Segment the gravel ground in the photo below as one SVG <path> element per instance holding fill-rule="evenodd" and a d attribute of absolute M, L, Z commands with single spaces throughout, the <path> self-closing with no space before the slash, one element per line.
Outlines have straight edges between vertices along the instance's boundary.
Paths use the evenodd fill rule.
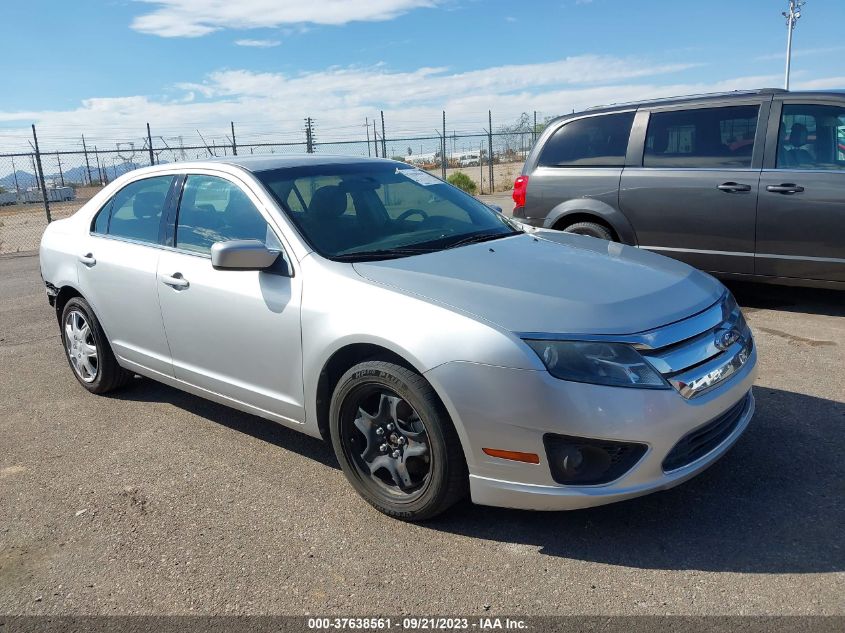
<path fill-rule="evenodd" d="M 89 395 L 74 380 L 62 354 L 55 319 L 45 299 L 35 256 L 0 259 L 0 614 L 443 614 L 845 614 L 845 459 L 845 293 L 732 285 L 757 335 L 761 366 L 757 389 L 758 412 L 747 433 L 726 457 L 701 476 L 676 489 L 616 505 L 584 511 L 544 514 L 479 507 L 465 502 L 437 521 L 412 526 L 383 517 L 364 503 L 346 483 L 329 448 L 317 440 L 146 380 L 108 398 Z"/>

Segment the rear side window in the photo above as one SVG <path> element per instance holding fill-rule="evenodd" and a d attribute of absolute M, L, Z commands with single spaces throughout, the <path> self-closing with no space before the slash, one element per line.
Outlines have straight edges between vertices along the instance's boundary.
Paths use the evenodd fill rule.
<path fill-rule="evenodd" d="M 649 120 L 643 163 L 645 167 L 711 168 L 750 168 L 757 125 L 759 105 L 741 106 L 685 110 L 652 113 Z"/>
<path fill-rule="evenodd" d="M 781 117 L 778 144 L 777 168 L 784 169 L 834 170 L 845 170 L 845 107 L 841 106 L 816 104 L 784 104 Z"/>
<path fill-rule="evenodd" d="M 124 187 L 101 209 L 94 221 L 92 230 L 97 233 L 151 243 L 158 243 L 160 222 L 168 192 L 174 176 L 161 176 L 136 181 Z"/>
<path fill-rule="evenodd" d="M 601 115 L 578 119 L 565 124 L 550 137 L 542 151 L 539 160 L 539 166 L 558 167 L 619 167 L 624 166 L 628 140 L 634 116 L 633 111 L 617 114 Z"/>

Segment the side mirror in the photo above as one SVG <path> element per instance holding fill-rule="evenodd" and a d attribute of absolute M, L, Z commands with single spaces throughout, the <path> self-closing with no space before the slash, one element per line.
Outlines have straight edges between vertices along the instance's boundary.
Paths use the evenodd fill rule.
<path fill-rule="evenodd" d="M 494 204 L 487 204 L 487 206 L 498 213 L 503 213 L 503 209 L 499 206 Z"/>
<path fill-rule="evenodd" d="M 228 240 L 214 243 L 211 248 L 211 258 L 212 266 L 216 269 L 239 270 L 264 270 L 273 265 L 279 257 L 280 252 L 269 250 L 265 244 L 258 240 Z"/>

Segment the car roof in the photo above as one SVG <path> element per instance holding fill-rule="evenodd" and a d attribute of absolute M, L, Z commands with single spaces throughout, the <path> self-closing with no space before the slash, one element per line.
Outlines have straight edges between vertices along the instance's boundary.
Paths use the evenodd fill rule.
<path fill-rule="evenodd" d="M 306 153 L 298 153 L 281 156 L 277 155 L 262 155 L 230 156 L 223 158 L 213 158 L 202 162 L 208 164 L 218 164 L 222 163 L 239 167 L 254 173 L 283 168 L 307 166 L 352 164 L 370 163 L 375 164 L 382 164 L 390 162 L 397 162 L 389 159 L 378 158 Z"/>

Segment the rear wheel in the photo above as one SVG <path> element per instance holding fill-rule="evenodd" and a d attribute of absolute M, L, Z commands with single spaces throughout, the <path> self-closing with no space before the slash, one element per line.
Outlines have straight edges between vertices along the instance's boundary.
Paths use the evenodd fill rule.
<path fill-rule="evenodd" d="M 369 361 L 357 365 L 341 376 L 332 398 L 330 412 L 332 444 L 345 475 L 359 494 L 378 510 L 392 517 L 410 521 L 419 521 L 433 517 L 447 509 L 467 493 L 467 472 L 459 439 L 449 418 L 431 387 L 420 375 L 401 366 L 389 362 Z"/>
<path fill-rule="evenodd" d="M 66 356 L 74 375 L 83 387 L 93 393 L 102 394 L 126 384 L 133 378 L 133 374 L 119 366 L 102 329 L 88 303 L 79 296 L 69 299 L 62 312 L 61 323 L 61 335 Z"/>
<path fill-rule="evenodd" d="M 576 222 L 563 228 L 564 232 L 590 236 L 609 241 L 613 241 L 613 236 L 611 231 L 605 226 L 601 224 L 593 222 Z"/>

